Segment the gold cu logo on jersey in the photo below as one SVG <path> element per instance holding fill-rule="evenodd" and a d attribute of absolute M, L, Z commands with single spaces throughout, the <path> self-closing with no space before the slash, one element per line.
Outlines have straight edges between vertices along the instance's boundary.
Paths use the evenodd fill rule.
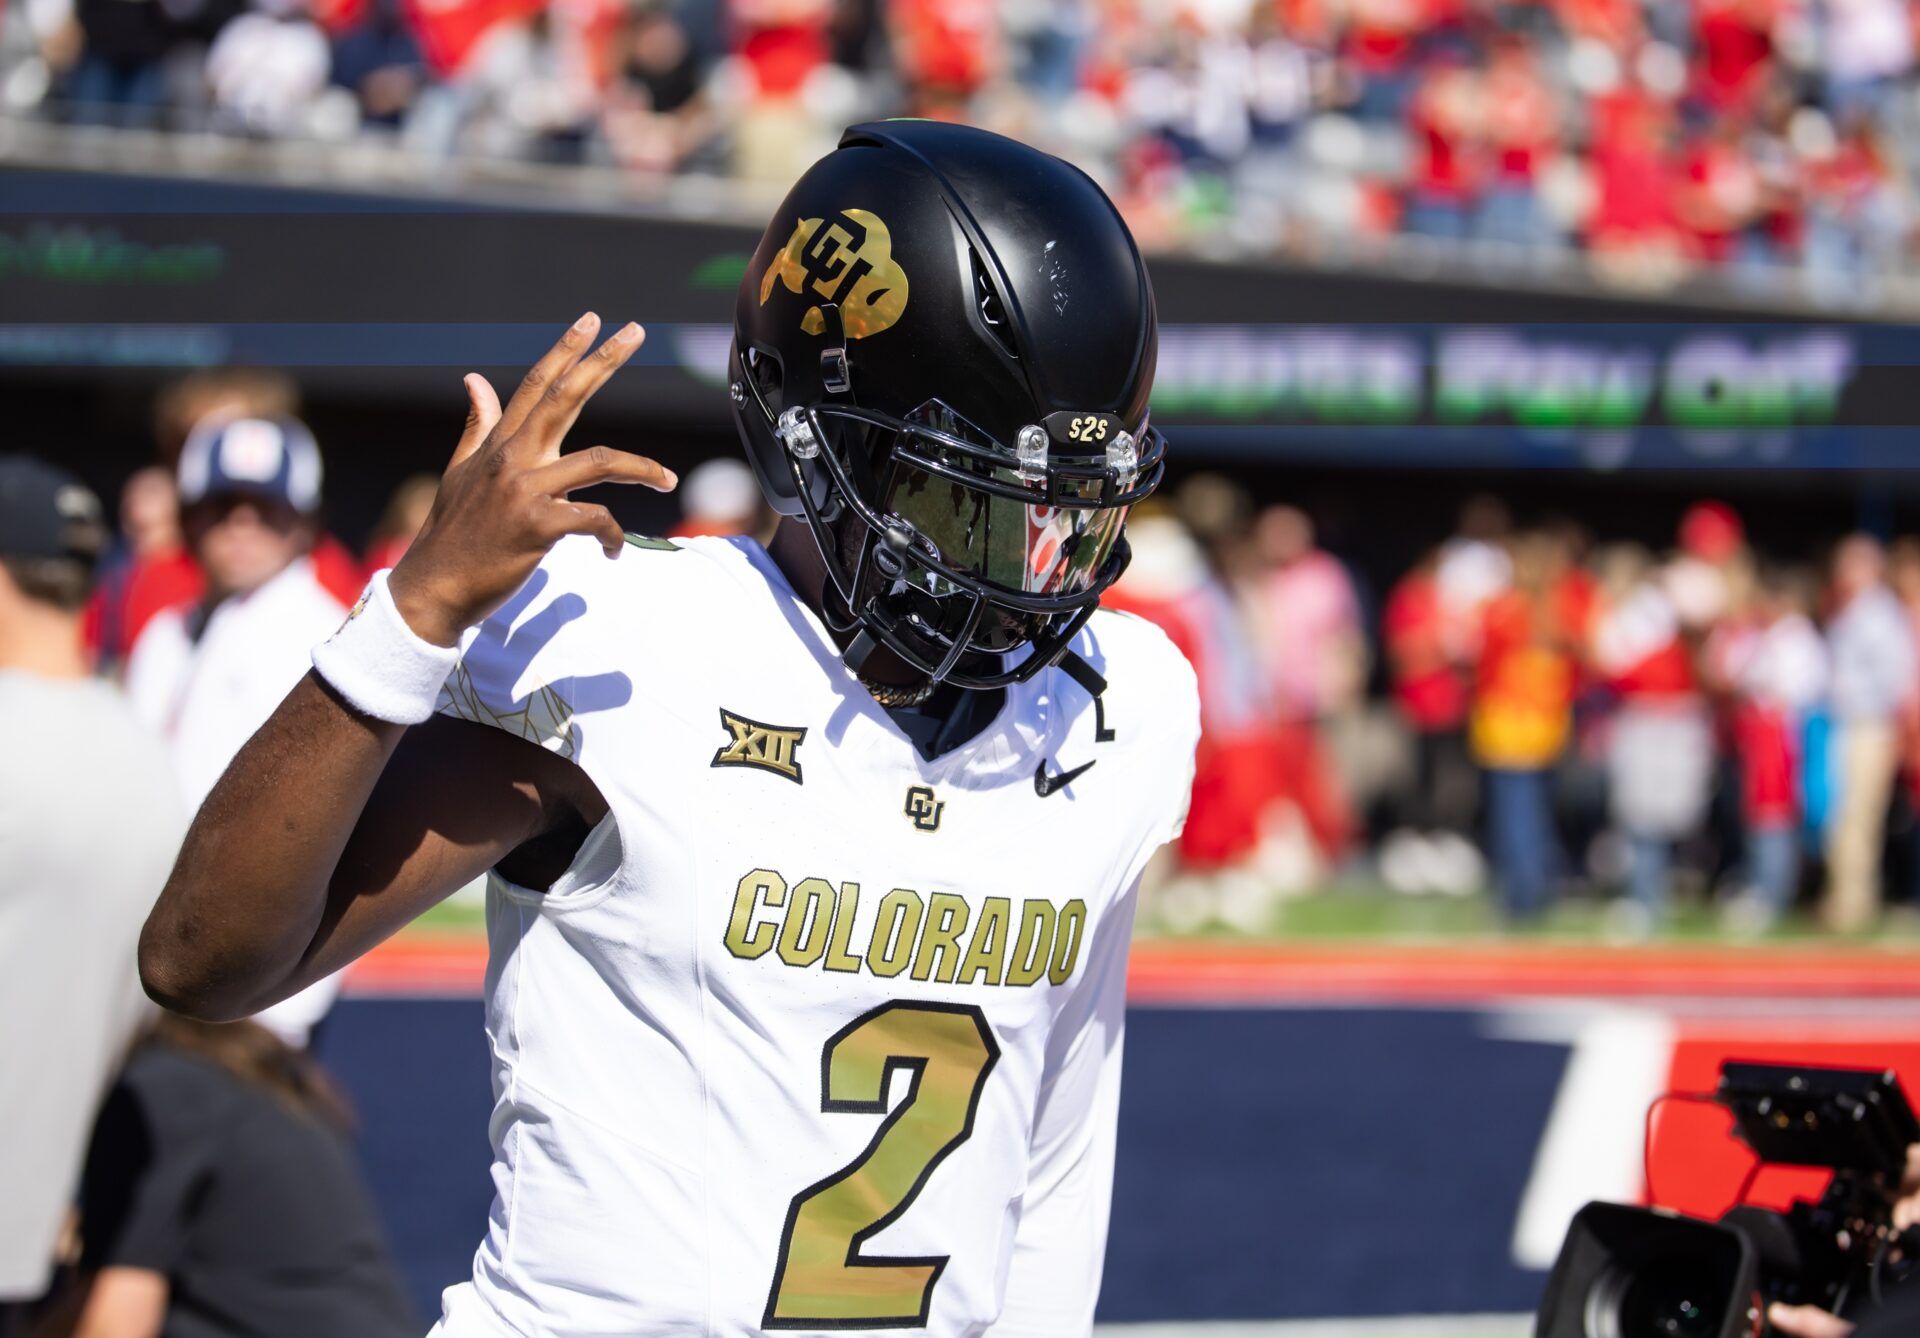
<path fill-rule="evenodd" d="M 768 302 L 777 279 L 796 295 L 808 287 L 822 298 L 839 303 L 844 331 L 849 340 L 863 338 L 888 329 L 900 318 L 908 299 L 908 279 L 902 267 L 892 258 L 890 232 L 882 220 L 867 210 L 847 208 L 831 219 L 801 219 L 789 239 L 767 268 L 760 287 L 760 304 Z M 807 309 L 800 324 L 805 334 L 818 335 L 824 331 L 825 321 L 818 304 Z"/>
<path fill-rule="evenodd" d="M 904 812 L 911 820 L 915 828 L 924 831 L 933 831 L 938 829 L 945 803 L 936 799 L 934 791 L 927 786 L 913 786 L 907 792 Z"/>
<path fill-rule="evenodd" d="M 766 770 L 797 783 L 803 783 L 801 767 L 797 759 L 797 751 L 807 732 L 805 728 L 790 728 L 767 725 L 729 712 L 722 708 L 720 714 L 723 725 L 730 735 L 729 741 L 716 752 L 710 764 L 715 767 L 744 766 Z"/>

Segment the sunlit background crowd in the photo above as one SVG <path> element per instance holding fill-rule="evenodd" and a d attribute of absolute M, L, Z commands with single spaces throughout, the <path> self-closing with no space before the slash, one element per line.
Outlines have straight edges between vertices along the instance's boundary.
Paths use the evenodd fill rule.
<path fill-rule="evenodd" d="M 1089 166 L 1121 203 L 1143 242 L 1184 241 L 1321 257 L 1386 245 L 1398 236 L 1475 242 L 1520 253 L 1582 247 L 1603 277 L 1653 288 L 1705 267 L 1735 285 L 1769 286 L 1783 266 L 1804 272 L 1794 291 L 1833 303 L 1864 300 L 1914 249 L 1917 103 L 1913 6 L 1903 0 L 886 0 L 10 0 L 0 8 L 0 111 L 16 117 L 399 147 L 426 160 L 521 159 L 602 165 L 643 180 L 680 173 L 783 182 L 849 121 L 895 113 L 963 118 L 1043 143 Z"/>
<path fill-rule="evenodd" d="M 1594 910 L 1607 933 L 1634 938 L 1710 914 L 1716 931 L 1758 936 L 1790 921 L 1853 934 L 1920 900 L 1920 541 L 1835 536 L 1820 563 L 1754 551 L 1736 510 L 1710 499 L 1689 507 L 1665 552 L 1593 535 L 1572 521 L 1517 526 L 1500 500 L 1477 496 L 1416 566 L 1377 588 L 1317 543 L 1313 517 L 1287 503 L 1259 506 L 1237 481 L 1193 473 L 1132 517 L 1133 565 L 1109 603 L 1160 623 L 1197 667 L 1206 729 L 1186 832 L 1156 881 L 1150 911 L 1165 927 L 1270 929 L 1285 898 L 1310 891 L 1445 897 L 1489 893 L 1508 924 L 1550 923 L 1567 904 Z M 276 373 L 199 373 L 159 396 L 160 462 L 133 475 L 118 498 L 119 536 L 88 611 L 89 637 L 105 670 L 124 678 L 133 706 L 173 740 L 184 791 L 196 798 L 304 666 L 305 647 L 325 634 L 371 570 L 396 561 L 432 504 L 431 478 L 402 483 L 360 553 L 319 526 L 320 449 L 297 419 L 294 385 Z M 676 533 L 767 533 L 769 520 L 746 465 L 730 458 L 698 467 L 679 496 L 686 513 Z M 290 458 L 279 493 L 208 477 L 208 459 Z M 222 592 L 267 590 L 270 598 L 223 602 L 207 627 L 194 624 L 211 583 Z M 222 629 L 248 622 L 224 648 Z"/>
<path fill-rule="evenodd" d="M 1268 923 L 1276 896 L 1329 883 L 1441 895 L 1493 890 L 1508 923 L 1540 922 L 1563 897 L 1608 903 L 1603 926 L 1617 937 L 1640 937 L 1669 925 L 1680 901 L 1736 935 L 1764 934 L 1803 902 L 1821 927 L 1850 934 L 1877 926 L 1888 901 L 1913 902 L 1915 807 L 1920 795 L 1920 541 L 1842 536 L 1822 566 L 1755 553 L 1733 508 L 1708 500 L 1688 508 L 1669 551 L 1597 540 L 1573 522 L 1517 528 L 1496 499 L 1471 500 L 1453 532 L 1385 591 L 1362 591 L 1338 558 L 1316 546 L 1311 518 L 1286 504 L 1256 511 L 1246 493 L 1225 478 L 1201 474 L 1177 489 L 1172 506 L 1132 522 L 1137 557 L 1118 602 L 1165 625 L 1199 669 L 1205 729 L 1191 819 L 1179 850 L 1184 870 L 1163 895 L 1163 913 L 1180 925 L 1220 918 L 1249 928 Z"/>

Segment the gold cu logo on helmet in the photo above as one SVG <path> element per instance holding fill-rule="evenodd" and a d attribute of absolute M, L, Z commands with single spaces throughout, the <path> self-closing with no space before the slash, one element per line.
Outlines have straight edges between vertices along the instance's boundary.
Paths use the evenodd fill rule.
<path fill-rule="evenodd" d="M 908 278 L 891 254 L 891 236 L 885 223 L 870 211 L 847 208 L 830 220 L 802 219 L 766 271 L 759 291 L 762 306 L 769 300 L 777 279 L 796 295 L 810 290 L 822 299 L 839 303 L 844 331 L 849 339 L 864 338 L 888 329 L 900 318 L 908 299 Z M 821 335 L 826 325 L 818 304 L 808 308 L 801 321 L 803 332 Z"/>

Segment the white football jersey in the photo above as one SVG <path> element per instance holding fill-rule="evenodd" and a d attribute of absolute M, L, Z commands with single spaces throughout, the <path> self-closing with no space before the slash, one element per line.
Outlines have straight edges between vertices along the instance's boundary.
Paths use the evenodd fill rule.
<path fill-rule="evenodd" d="M 440 709 L 532 739 L 583 767 L 611 806 L 564 877 L 543 895 L 492 879 L 487 1014 L 494 1068 L 494 1203 L 471 1281 L 448 1290 L 439 1333 L 451 1338 L 550 1335 L 723 1335 L 863 1329 L 1060 1337 L 1089 1330 L 1104 1249 L 1117 1103 L 1127 945 L 1141 868 L 1183 822 L 1199 720 L 1193 673 L 1158 629 L 1128 615 L 1097 613 L 1074 647 L 1108 682 L 1100 700 L 1058 667 L 1010 689 L 998 718 L 965 745 L 927 761 L 847 669 L 826 630 L 752 540 L 638 541 L 610 562 L 591 538 L 563 540 L 514 599 L 469 639 Z"/>

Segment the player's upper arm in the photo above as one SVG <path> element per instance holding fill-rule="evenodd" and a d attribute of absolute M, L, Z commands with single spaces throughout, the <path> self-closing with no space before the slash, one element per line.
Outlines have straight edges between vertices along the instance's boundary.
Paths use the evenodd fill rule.
<path fill-rule="evenodd" d="M 480 876 L 536 838 L 575 827 L 583 834 L 606 815 L 606 803 L 587 776 L 567 761 L 509 733 L 457 719 L 438 717 L 405 733 L 377 783 L 330 879 L 327 913 L 313 951 L 299 973 L 301 985 L 331 973 L 385 939 L 451 892 Z"/>
<path fill-rule="evenodd" d="M 629 591 L 592 538 L 575 538 L 557 543 L 517 594 L 462 640 L 460 660 L 445 683 L 434 719 L 405 733 L 371 795 L 330 881 L 327 915 L 295 985 L 309 983 L 345 965 L 457 888 L 512 858 L 504 872 L 519 885 L 543 889 L 566 867 L 586 834 L 608 811 L 605 799 L 577 762 L 585 717 L 626 700 L 632 689 L 618 636 Z"/>

